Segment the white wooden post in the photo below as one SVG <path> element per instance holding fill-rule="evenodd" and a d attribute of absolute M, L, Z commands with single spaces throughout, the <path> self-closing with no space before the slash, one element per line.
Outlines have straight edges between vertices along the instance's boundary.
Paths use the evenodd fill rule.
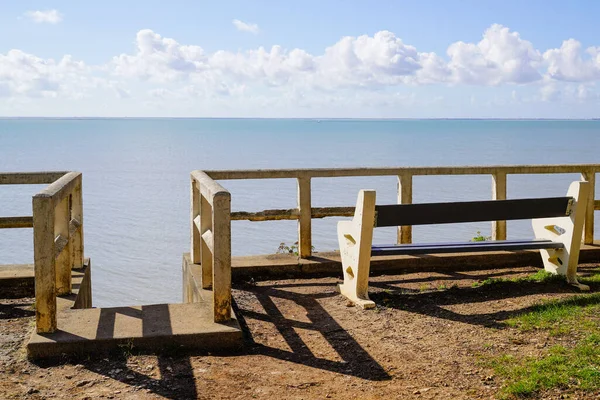
<path fill-rule="evenodd" d="M 213 270 L 212 284 L 213 288 L 214 316 L 214 322 L 220 322 L 231 320 L 231 229 L 230 225 L 231 203 L 230 192 L 217 192 L 212 199 L 212 203 Z"/>
<path fill-rule="evenodd" d="M 409 173 L 403 173 L 398 176 L 398 204 L 412 204 L 413 188 L 413 176 Z M 400 244 L 407 244 L 412 243 L 412 226 L 398 226 L 397 235 L 397 242 Z"/>
<path fill-rule="evenodd" d="M 507 174 L 504 172 L 499 172 L 492 174 L 492 200 L 506 200 L 507 192 Z M 492 240 L 506 240 L 507 236 L 506 221 L 492 221 Z"/>
<path fill-rule="evenodd" d="M 55 260 L 55 247 L 54 238 L 55 226 L 54 205 L 51 196 L 33 196 L 33 209 L 34 257 L 35 289 L 36 319 L 36 329 L 38 333 L 50 333 L 55 331 L 57 327 L 56 308 L 56 283 Z"/>
<path fill-rule="evenodd" d="M 312 255 L 311 218 L 312 218 L 311 211 L 311 181 L 310 177 L 302 177 L 297 178 L 298 190 L 298 207 L 299 211 L 298 232 L 299 239 L 298 248 L 300 258 L 307 258 Z"/>
<path fill-rule="evenodd" d="M 585 217 L 584 230 L 582 239 L 584 244 L 594 244 L 594 221 L 595 199 L 595 170 L 589 170 L 582 173 L 582 179 L 589 182 L 589 192 L 587 200 L 587 205 Z"/>

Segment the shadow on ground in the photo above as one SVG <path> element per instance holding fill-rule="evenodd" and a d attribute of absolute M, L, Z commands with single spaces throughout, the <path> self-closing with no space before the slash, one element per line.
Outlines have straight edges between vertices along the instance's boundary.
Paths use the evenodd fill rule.
<path fill-rule="evenodd" d="M 267 285 L 243 284 L 235 285 L 234 309 L 244 330 L 246 346 L 236 353 L 216 354 L 222 356 L 261 355 L 322 370 L 372 381 L 384 381 L 392 378 L 386 371 L 322 305 L 325 300 L 339 295 L 333 290 L 336 284 L 328 282 L 284 282 Z M 444 272 L 441 276 L 407 277 L 403 279 L 381 277 L 371 283 L 371 297 L 378 305 L 379 309 L 388 308 L 485 327 L 505 328 L 504 321 L 528 310 L 532 307 L 525 307 L 510 311 L 460 314 L 447 310 L 447 306 L 512 299 L 534 294 L 580 293 L 562 281 L 555 281 L 540 283 L 503 281 L 471 288 L 469 282 L 507 275 L 510 271 L 481 275 L 458 272 Z M 208 353 L 184 354 L 173 353 L 157 356 L 156 367 L 160 373 L 159 377 L 150 376 L 128 363 L 129 357 L 135 349 L 124 348 L 122 352 L 103 359 L 95 358 L 78 361 L 88 370 L 129 385 L 137 391 L 152 393 L 171 399 L 195 399 L 199 393 L 191 357 L 206 355 Z M 296 330 L 312 331 L 323 337 L 339 357 L 340 361 L 322 358 L 314 355 Z M 289 350 L 269 346 L 256 339 L 252 327 L 256 321 L 270 324 L 283 339 Z M 287 318 L 276 304 L 282 301 L 286 301 L 305 312 L 305 321 Z M 422 290 L 405 287 L 433 282 L 458 282 L 459 287 L 442 290 Z M 600 284 L 592 284 L 592 292 L 600 290 Z M 336 307 L 345 307 L 345 301 L 341 298 Z M 591 273 L 585 269 L 580 271 L 584 275 Z M 378 310 L 368 310 L 364 313 L 376 313 Z M 260 307 L 248 306 L 252 302 Z M 33 313 L 23 311 L 27 317 Z"/>

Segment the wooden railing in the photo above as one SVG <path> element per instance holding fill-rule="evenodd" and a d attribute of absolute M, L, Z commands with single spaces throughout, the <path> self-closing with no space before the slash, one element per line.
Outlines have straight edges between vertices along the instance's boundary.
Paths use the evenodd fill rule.
<path fill-rule="evenodd" d="M 507 197 L 507 175 L 580 173 L 582 178 L 590 183 L 590 194 L 586 216 L 583 240 L 585 244 L 592 244 L 594 231 L 594 209 L 600 209 L 600 202 L 595 201 L 595 175 L 600 169 L 600 164 L 570 164 L 565 165 L 531 165 L 485 166 L 402 167 L 366 168 L 261 170 L 242 170 L 196 171 L 192 174 L 202 175 L 205 185 L 217 185 L 214 180 L 265 179 L 297 179 L 297 207 L 292 209 L 274 209 L 257 212 L 231 212 L 231 220 L 267 221 L 272 220 L 298 220 L 299 254 L 302 258 L 310 257 L 312 248 L 311 219 L 336 216 L 353 216 L 354 207 L 329 207 L 315 208 L 311 207 L 311 179 L 316 178 L 375 176 L 398 176 L 398 204 L 411 204 L 413 195 L 413 177 L 429 175 L 488 175 L 492 177 L 492 199 L 501 200 Z M 506 221 L 494 221 L 492 225 L 492 237 L 496 240 L 506 239 Z M 398 227 L 398 243 L 412 243 L 412 226 Z M 199 252 L 196 244 L 201 240 L 197 238 L 193 240 L 192 248 Z M 220 190 L 227 191 L 219 185 Z"/>
<path fill-rule="evenodd" d="M 36 328 L 38 333 L 54 332 L 57 327 L 56 311 L 57 307 L 56 295 L 71 294 L 71 269 L 82 268 L 84 259 L 82 190 L 82 175 L 77 172 L 41 172 L 37 173 L 0 173 L 0 184 L 51 184 L 33 197 L 33 215 L 21 217 L 1 217 L 0 228 L 33 228 L 34 260 L 36 311 Z"/>
<path fill-rule="evenodd" d="M 194 170 L 191 174 L 191 248 L 190 254 L 192 263 L 201 264 L 201 280 L 203 289 L 212 289 L 215 323 L 231 320 L 231 233 L 230 229 L 231 201 L 230 193 L 203 172 Z"/>

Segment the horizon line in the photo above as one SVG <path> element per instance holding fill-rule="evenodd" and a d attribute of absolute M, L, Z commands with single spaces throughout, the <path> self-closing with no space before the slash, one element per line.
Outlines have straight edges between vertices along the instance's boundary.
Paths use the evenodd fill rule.
<path fill-rule="evenodd" d="M 580 118 L 507 118 L 485 117 L 433 117 L 413 118 L 409 117 L 391 118 L 363 117 L 365 118 L 347 117 L 161 117 L 163 116 L 155 117 L 127 117 L 111 116 L 107 117 L 95 116 L 71 116 L 67 117 L 61 116 L 0 116 L 0 120 L 24 120 L 28 119 L 45 120 L 99 120 L 108 119 L 135 120 L 157 119 L 172 120 L 295 120 L 318 121 L 419 121 L 442 120 L 449 120 L 466 121 L 470 120 L 477 121 L 600 121 L 600 117 Z"/>

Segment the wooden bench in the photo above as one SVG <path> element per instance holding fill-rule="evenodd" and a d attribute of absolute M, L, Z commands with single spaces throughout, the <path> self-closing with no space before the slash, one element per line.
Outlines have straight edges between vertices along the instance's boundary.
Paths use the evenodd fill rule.
<path fill-rule="evenodd" d="M 588 181 L 572 182 L 565 197 L 420 204 L 392 205 L 376 205 L 376 193 L 372 190 L 360 190 L 353 220 L 338 222 L 338 235 L 344 278 L 343 284 L 339 285 L 339 292 L 362 308 L 372 308 L 376 304 L 368 298 L 368 281 L 371 256 L 392 255 L 410 255 L 467 252 L 512 251 L 539 249 L 546 271 L 566 276 L 567 282 L 583 290 L 589 290 L 588 286 L 578 283 L 576 273 L 589 188 Z M 372 245 L 373 227 L 382 227 L 471 222 L 532 219 L 535 240 L 508 240 L 450 243 Z"/>

